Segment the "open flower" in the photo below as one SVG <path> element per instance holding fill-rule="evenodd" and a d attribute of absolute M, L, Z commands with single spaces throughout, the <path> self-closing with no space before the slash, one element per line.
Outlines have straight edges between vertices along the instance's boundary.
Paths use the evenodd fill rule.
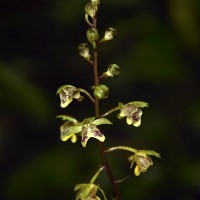
<path fill-rule="evenodd" d="M 130 169 L 132 168 L 134 163 L 136 163 L 136 165 L 134 171 L 135 175 L 138 176 L 139 176 L 141 172 L 146 172 L 149 166 L 153 165 L 153 162 L 150 156 L 149 155 L 155 156 L 160 158 L 160 154 L 154 151 L 150 150 L 138 150 L 130 147 L 124 146 L 115 146 L 117 147 L 112 147 L 106 150 L 105 152 L 109 152 L 117 150 L 124 150 L 129 151 L 133 153 L 134 154 L 130 156 L 129 155 L 128 160 L 131 164 Z"/>
<path fill-rule="evenodd" d="M 74 143 L 77 141 L 77 137 L 81 130 L 82 130 L 82 126 L 80 124 L 80 122 L 79 122 L 74 118 L 70 116 L 66 115 L 60 115 L 56 117 L 58 118 L 62 118 L 63 121 L 66 121 L 61 125 L 60 130 L 60 138 L 62 141 L 66 141 L 70 139 L 71 139 L 71 142 Z"/>
<path fill-rule="evenodd" d="M 98 190 L 102 193 L 104 200 L 107 200 L 104 192 L 100 187 L 95 184 L 94 183 L 94 182 L 99 175 L 103 168 L 104 170 L 104 167 L 103 167 L 102 166 L 92 178 L 90 182 L 89 183 L 85 183 L 79 184 L 74 187 L 74 191 L 77 191 L 76 196 L 76 200 L 100 200 L 100 199 L 96 194 Z"/>
<path fill-rule="evenodd" d="M 79 133 L 81 131 L 82 127 L 83 126 L 78 125 L 73 122 L 69 121 L 65 122 L 62 126 L 61 124 L 60 131 L 60 137 L 62 141 L 68 141 L 66 140 L 71 139 L 71 142 L 74 143 L 77 141 L 77 133 Z"/>
<path fill-rule="evenodd" d="M 84 120 L 83 125 L 81 132 L 82 137 L 81 142 L 83 147 L 86 147 L 87 142 L 91 137 L 95 138 L 100 141 L 104 143 L 105 137 L 101 131 L 97 128 L 97 125 L 106 124 L 111 124 L 111 122 L 105 118 L 101 118 L 94 120 L 94 118 L 89 118 Z"/>
<path fill-rule="evenodd" d="M 77 141 L 77 137 L 79 136 L 82 138 L 81 141 L 82 146 L 85 147 L 88 141 L 91 137 L 96 139 L 104 143 L 105 137 L 101 131 L 97 128 L 98 125 L 105 124 L 111 124 L 111 122 L 105 118 L 100 118 L 95 120 L 95 118 L 87 118 L 81 122 L 78 121 L 74 118 L 70 116 L 66 115 L 61 115 L 56 117 L 61 118 L 65 121 L 61 126 L 60 129 L 60 137 L 62 141 L 66 141 L 70 139 L 71 139 L 71 142 L 74 143 Z"/>
<path fill-rule="evenodd" d="M 121 103 L 119 103 L 119 107 L 121 112 L 118 114 L 118 118 L 120 119 L 124 117 L 126 117 L 126 121 L 128 125 L 134 124 L 132 125 L 136 127 L 140 126 L 141 122 L 142 110 L 141 111 L 140 107 L 144 108 L 142 107 L 147 107 L 148 105 L 147 103 L 138 101 L 133 101 L 135 102 L 131 102 L 124 105 Z"/>
<path fill-rule="evenodd" d="M 133 154 L 135 155 L 129 156 L 129 158 L 128 159 L 131 164 L 131 168 L 130 166 L 131 169 L 134 163 L 136 163 L 136 165 L 134 171 L 135 175 L 138 176 L 139 176 L 141 172 L 146 172 L 149 167 L 149 166 L 153 165 L 153 162 L 150 156 L 147 155 L 152 155 L 158 157 L 160 157 L 160 154 L 154 151 L 150 150 L 137 150 L 139 151 L 135 151 L 137 152 Z"/>
<path fill-rule="evenodd" d="M 61 103 L 60 106 L 63 108 L 67 107 L 73 100 L 74 99 L 76 99 L 80 101 L 84 98 L 80 95 L 80 90 L 77 88 L 71 85 L 64 85 L 59 88 L 58 87 L 57 94 L 59 94 L 60 99 Z"/>

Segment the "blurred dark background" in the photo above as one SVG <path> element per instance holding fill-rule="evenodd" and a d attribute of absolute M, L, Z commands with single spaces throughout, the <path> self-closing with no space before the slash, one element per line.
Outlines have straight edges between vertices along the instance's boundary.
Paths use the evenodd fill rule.
<path fill-rule="evenodd" d="M 119 101 L 126 103 L 135 100 L 145 101 L 150 104 L 149 108 L 145 108 L 141 127 L 137 128 L 126 125 L 125 120 L 118 121 L 115 113 L 108 118 L 116 125 L 112 126 L 102 126 L 101 129 L 106 136 L 105 147 L 120 145 L 125 145 L 140 149 L 152 149 L 161 153 L 162 159 L 154 159 L 154 166 L 149 168 L 147 173 L 143 173 L 138 177 L 133 176 L 133 170 L 129 170 L 129 165 L 126 152 L 114 152 L 108 155 L 112 168 L 117 179 L 121 179 L 131 174 L 131 178 L 120 184 L 124 200 L 169 200 L 193 200 L 200 199 L 200 97 L 199 91 L 200 79 L 200 51 L 200 1 L 196 0 L 101 0 L 101 5 L 99 10 L 98 27 L 102 37 L 107 27 L 113 27 L 117 29 L 119 35 L 117 39 L 102 45 L 99 51 L 99 61 L 100 73 L 106 70 L 109 63 L 115 63 L 121 67 L 121 76 L 116 79 L 110 79 L 103 82 L 110 87 L 110 98 L 102 101 L 101 106 L 102 113 L 116 106 Z M 0 5 L 0 100 L 1 104 L 0 121 L 0 200 L 55 200 L 74 199 L 73 188 L 75 184 L 89 181 L 101 163 L 96 140 L 90 139 L 86 148 L 81 147 L 80 140 L 74 145 L 69 141 L 65 143 L 59 139 L 59 128 L 62 122 L 54 116 L 61 114 L 72 115 L 81 121 L 84 117 L 93 116 L 93 105 L 86 97 L 81 104 L 74 101 L 67 109 L 61 109 L 56 91 L 58 87 L 64 84 L 69 84 L 84 88 L 90 91 L 90 87 L 93 83 L 92 68 L 77 52 L 77 47 L 80 42 L 86 42 L 85 33 L 87 26 L 84 20 L 84 6 L 89 1 L 71 0 L 1 0 Z M 99 178 L 99 182 L 109 198 L 112 192 L 106 176 L 102 174 Z"/>

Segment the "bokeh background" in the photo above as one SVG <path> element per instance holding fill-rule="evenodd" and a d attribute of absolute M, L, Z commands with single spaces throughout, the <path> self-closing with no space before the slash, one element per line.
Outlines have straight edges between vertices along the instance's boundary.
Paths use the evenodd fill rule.
<path fill-rule="evenodd" d="M 132 176 L 120 185 L 123 199 L 136 200 L 195 200 L 200 199 L 200 97 L 199 89 L 200 83 L 200 24 L 200 1 L 196 0 L 102 0 L 99 12 L 98 26 L 101 37 L 107 27 L 115 27 L 118 32 L 118 38 L 101 46 L 99 52 L 99 61 L 100 73 L 106 70 L 109 63 L 115 63 L 121 67 L 121 74 L 119 78 L 104 81 L 110 88 L 110 98 L 101 102 L 101 113 L 105 112 L 120 102 L 126 103 L 135 100 L 145 101 L 150 104 L 149 108 L 145 108 L 141 127 L 137 128 L 126 125 L 125 120 L 118 121 L 115 113 L 109 117 L 115 126 L 102 126 L 102 130 L 106 136 L 105 147 L 120 145 L 125 145 L 140 149 L 152 149 L 161 153 L 162 159 L 154 158 L 154 166 L 149 168 L 147 172 L 135 178 L 127 160 L 128 152 L 114 152 L 108 155 L 114 173 L 117 179 L 122 179 L 127 176 Z M 60 142 L 59 135 L 60 120 L 55 118 L 56 115 L 63 114 L 72 115 L 81 121 L 85 117 L 94 115 L 93 105 L 86 97 L 82 103 L 73 102 L 67 109 L 61 109 L 56 91 L 58 87 L 64 84 L 69 84 L 84 88 L 90 91 L 90 87 L 93 83 L 92 68 L 77 52 L 77 47 L 80 42 L 86 42 L 85 33 L 87 26 L 84 20 L 84 7 L 88 0 L 1 0 L 0 7 L 0 140 L 0 200 L 55 200 L 74 199 L 73 188 L 75 184 L 89 181 L 101 163 L 96 140 L 90 139 L 86 148 L 82 148 L 79 141 L 75 144 Z M 105 175 L 103 173 L 98 180 L 108 197 L 112 195 L 112 191 Z"/>

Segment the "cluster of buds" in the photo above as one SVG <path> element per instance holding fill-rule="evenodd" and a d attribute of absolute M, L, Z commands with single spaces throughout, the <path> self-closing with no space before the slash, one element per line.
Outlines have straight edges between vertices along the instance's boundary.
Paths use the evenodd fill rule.
<path fill-rule="evenodd" d="M 85 9 L 85 20 L 89 26 L 89 28 L 86 33 L 86 37 L 88 41 L 92 44 L 93 48 L 96 49 L 97 45 L 100 43 L 108 41 L 114 39 L 117 35 L 117 31 L 113 28 L 107 28 L 102 39 L 99 39 L 99 34 L 98 30 L 94 24 L 94 21 L 97 15 L 98 9 L 99 3 L 100 5 L 100 0 L 90 0 L 90 2 L 86 4 Z M 89 53 L 88 43 L 81 43 L 78 47 L 79 54 L 92 64 L 93 63 L 91 60 L 91 56 Z"/>

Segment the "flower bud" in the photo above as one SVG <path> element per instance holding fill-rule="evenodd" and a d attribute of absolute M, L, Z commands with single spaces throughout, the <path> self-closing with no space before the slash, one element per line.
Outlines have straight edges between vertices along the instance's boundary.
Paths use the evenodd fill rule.
<path fill-rule="evenodd" d="M 79 54 L 87 60 L 90 60 L 91 56 L 89 53 L 89 51 L 88 44 L 86 43 L 80 43 L 78 47 Z"/>
<path fill-rule="evenodd" d="M 94 96 L 98 99 L 100 100 L 108 97 L 109 89 L 106 85 L 97 85 L 99 86 L 95 86 L 94 89 Z"/>
<path fill-rule="evenodd" d="M 116 29 L 112 28 L 108 28 L 105 32 L 104 37 L 99 41 L 102 42 L 108 41 L 113 39 L 117 36 L 117 32 Z"/>
<path fill-rule="evenodd" d="M 88 3 L 87 5 L 86 3 L 85 9 L 85 13 L 93 19 L 94 19 L 95 16 L 97 12 L 98 8 L 97 6 L 92 5 L 92 3 Z"/>
<path fill-rule="evenodd" d="M 99 38 L 99 34 L 97 29 L 95 28 L 91 28 L 87 30 L 87 34 L 86 35 L 89 42 L 93 44 L 93 43 L 97 42 Z"/>
<path fill-rule="evenodd" d="M 108 70 L 104 73 L 103 74 L 105 78 L 110 77 L 118 77 L 120 73 L 120 67 L 115 64 L 111 64 L 108 66 Z"/>

